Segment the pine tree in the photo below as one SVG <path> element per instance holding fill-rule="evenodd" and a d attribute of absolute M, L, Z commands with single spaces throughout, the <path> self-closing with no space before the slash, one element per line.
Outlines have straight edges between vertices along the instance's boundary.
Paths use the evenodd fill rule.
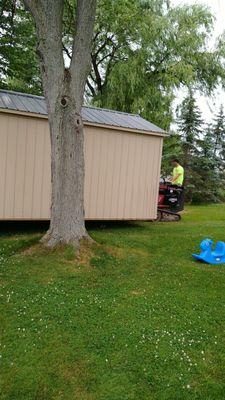
<path fill-rule="evenodd" d="M 199 156 L 194 158 L 194 165 L 193 169 L 197 172 L 198 177 L 195 181 L 195 189 L 193 195 L 193 200 L 196 202 L 218 202 L 219 198 L 218 185 L 217 186 L 218 178 L 218 165 L 217 160 L 214 155 L 214 138 L 213 131 L 211 125 L 208 125 L 205 130 L 204 135 L 202 133 L 202 138 L 198 142 L 199 152 Z"/>
<path fill-rule="evenodd" d="M 191 201 L 195 190 L 196 185 L 200 178 L 198 169 L 196 171 L 196 161 L 198 159 L 200 152 L 199 143 L 203 130 L 203 122 L 202 118 L 201 113 L 196 103 L 192 90 L 190 90 L 188 96 L 184 99 L 178 112 L 178 121 L 177 119 L 180 135 L 181 135 L 183 155 L 182 158 L 183 164 L 185 171 L 185 182 L 187 189 L 187 193 L 186 197 Z"/>
<path fill-rule="evenodd" d="M 214 120 L 214 124 L 213 124 L 212 128 L 214 143 L 214 156 L 218 157 L 220 159 L 225 160 L 225 144 L 224 146 L 225 138 L 225 116 L 224 114 L 223 105 L 221 104 L 219 112 L 216 116 Z"/>
<path fill-rule="evenodd" d="M 183 102 L 180 108 L 178 119 L 178 125 L 180 129 L 183 153 L 182 159 L 185 170 L 186 180 L 186 199 L 193 202 L 217 202 L 225 199 L 225 191 L 223 188 L 225 185 L 225 122 L 225 118 L 222 105 L 219 112 L 214 119 L 214 123 L 204 127 L 200 111 L 196 103 L 193 93 L 190 91 L 189 95 Z"/>
<path fill-rule="evenodd" d="M 200 111 L 196 103 L 192 90 L 190 90 L 188 95 L 183 101 L 181 105 L 180 109 L 178 113 L 178 126 L 181 134 L 184 147 L 188 155 L 195 153 L 196 149 L 197 142 L 202 132 L 202 128 L 203 122 Z"/>

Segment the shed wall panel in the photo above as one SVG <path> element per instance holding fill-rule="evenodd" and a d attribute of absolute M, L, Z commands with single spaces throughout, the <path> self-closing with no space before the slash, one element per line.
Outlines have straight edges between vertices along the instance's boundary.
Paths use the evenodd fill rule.
<path fill-rule="evenodd" d="M 107 129 L 99 129 L 95 127 L 89 127 L 85 129 L 85 161 L 86 165 L 85 172 L 85 215 L 87 219 L 150 219 L 156 217 L 156 210 L 162 146 L 162 138 L 158 137 L 115 131 Z"/>
<path fill-rule="evenodd" d="M 85 219 L 151 219 L 156 217 L 156 210 L 162 146 L 162 137 L 138 134 L 105 128 L 85 126 Z M 0 198 L 0 219 L 50 219 L 51 184 L 50 139 L 48 121 L 44 119 L 0 113 L 0 183 L 1 187 Z"/>

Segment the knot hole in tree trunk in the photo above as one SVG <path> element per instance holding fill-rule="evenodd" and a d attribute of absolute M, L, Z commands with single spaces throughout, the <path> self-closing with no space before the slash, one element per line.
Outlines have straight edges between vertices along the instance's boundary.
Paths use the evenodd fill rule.
<path fill-rule="evenodd" d="M 61 106 L 65 108 L 66 106 L 67 108 L 68 102 L 68 98 L 65 96 L 64 95 L 61 99 Z"/>

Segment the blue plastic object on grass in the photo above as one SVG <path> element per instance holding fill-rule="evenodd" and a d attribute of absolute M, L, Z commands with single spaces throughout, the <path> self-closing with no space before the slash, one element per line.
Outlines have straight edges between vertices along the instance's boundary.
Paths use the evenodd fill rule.
<path fill-rule="evenodd" d="M 210 239 L 205 239 L 201 242 L 200 246 L 201 252 L 199 255 L 193 253 L 193 257 L 198 260 L 201 261 L 211 264 L 220 264 L 225 263 L 225 243 L 219 240 L 216 244 L 215 249 L 212 249 L 213 243 L 214 242 Z"/>

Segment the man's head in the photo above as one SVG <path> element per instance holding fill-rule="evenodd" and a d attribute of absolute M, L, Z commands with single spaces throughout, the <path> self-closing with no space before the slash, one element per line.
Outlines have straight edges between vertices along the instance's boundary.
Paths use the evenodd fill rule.
<path fill-rule="evenodd" d="M 172 165 L 175 167 L 179 166 L 180 164 L 179 160 L 177 158 L 173 158 L 171 161 Z"/>

